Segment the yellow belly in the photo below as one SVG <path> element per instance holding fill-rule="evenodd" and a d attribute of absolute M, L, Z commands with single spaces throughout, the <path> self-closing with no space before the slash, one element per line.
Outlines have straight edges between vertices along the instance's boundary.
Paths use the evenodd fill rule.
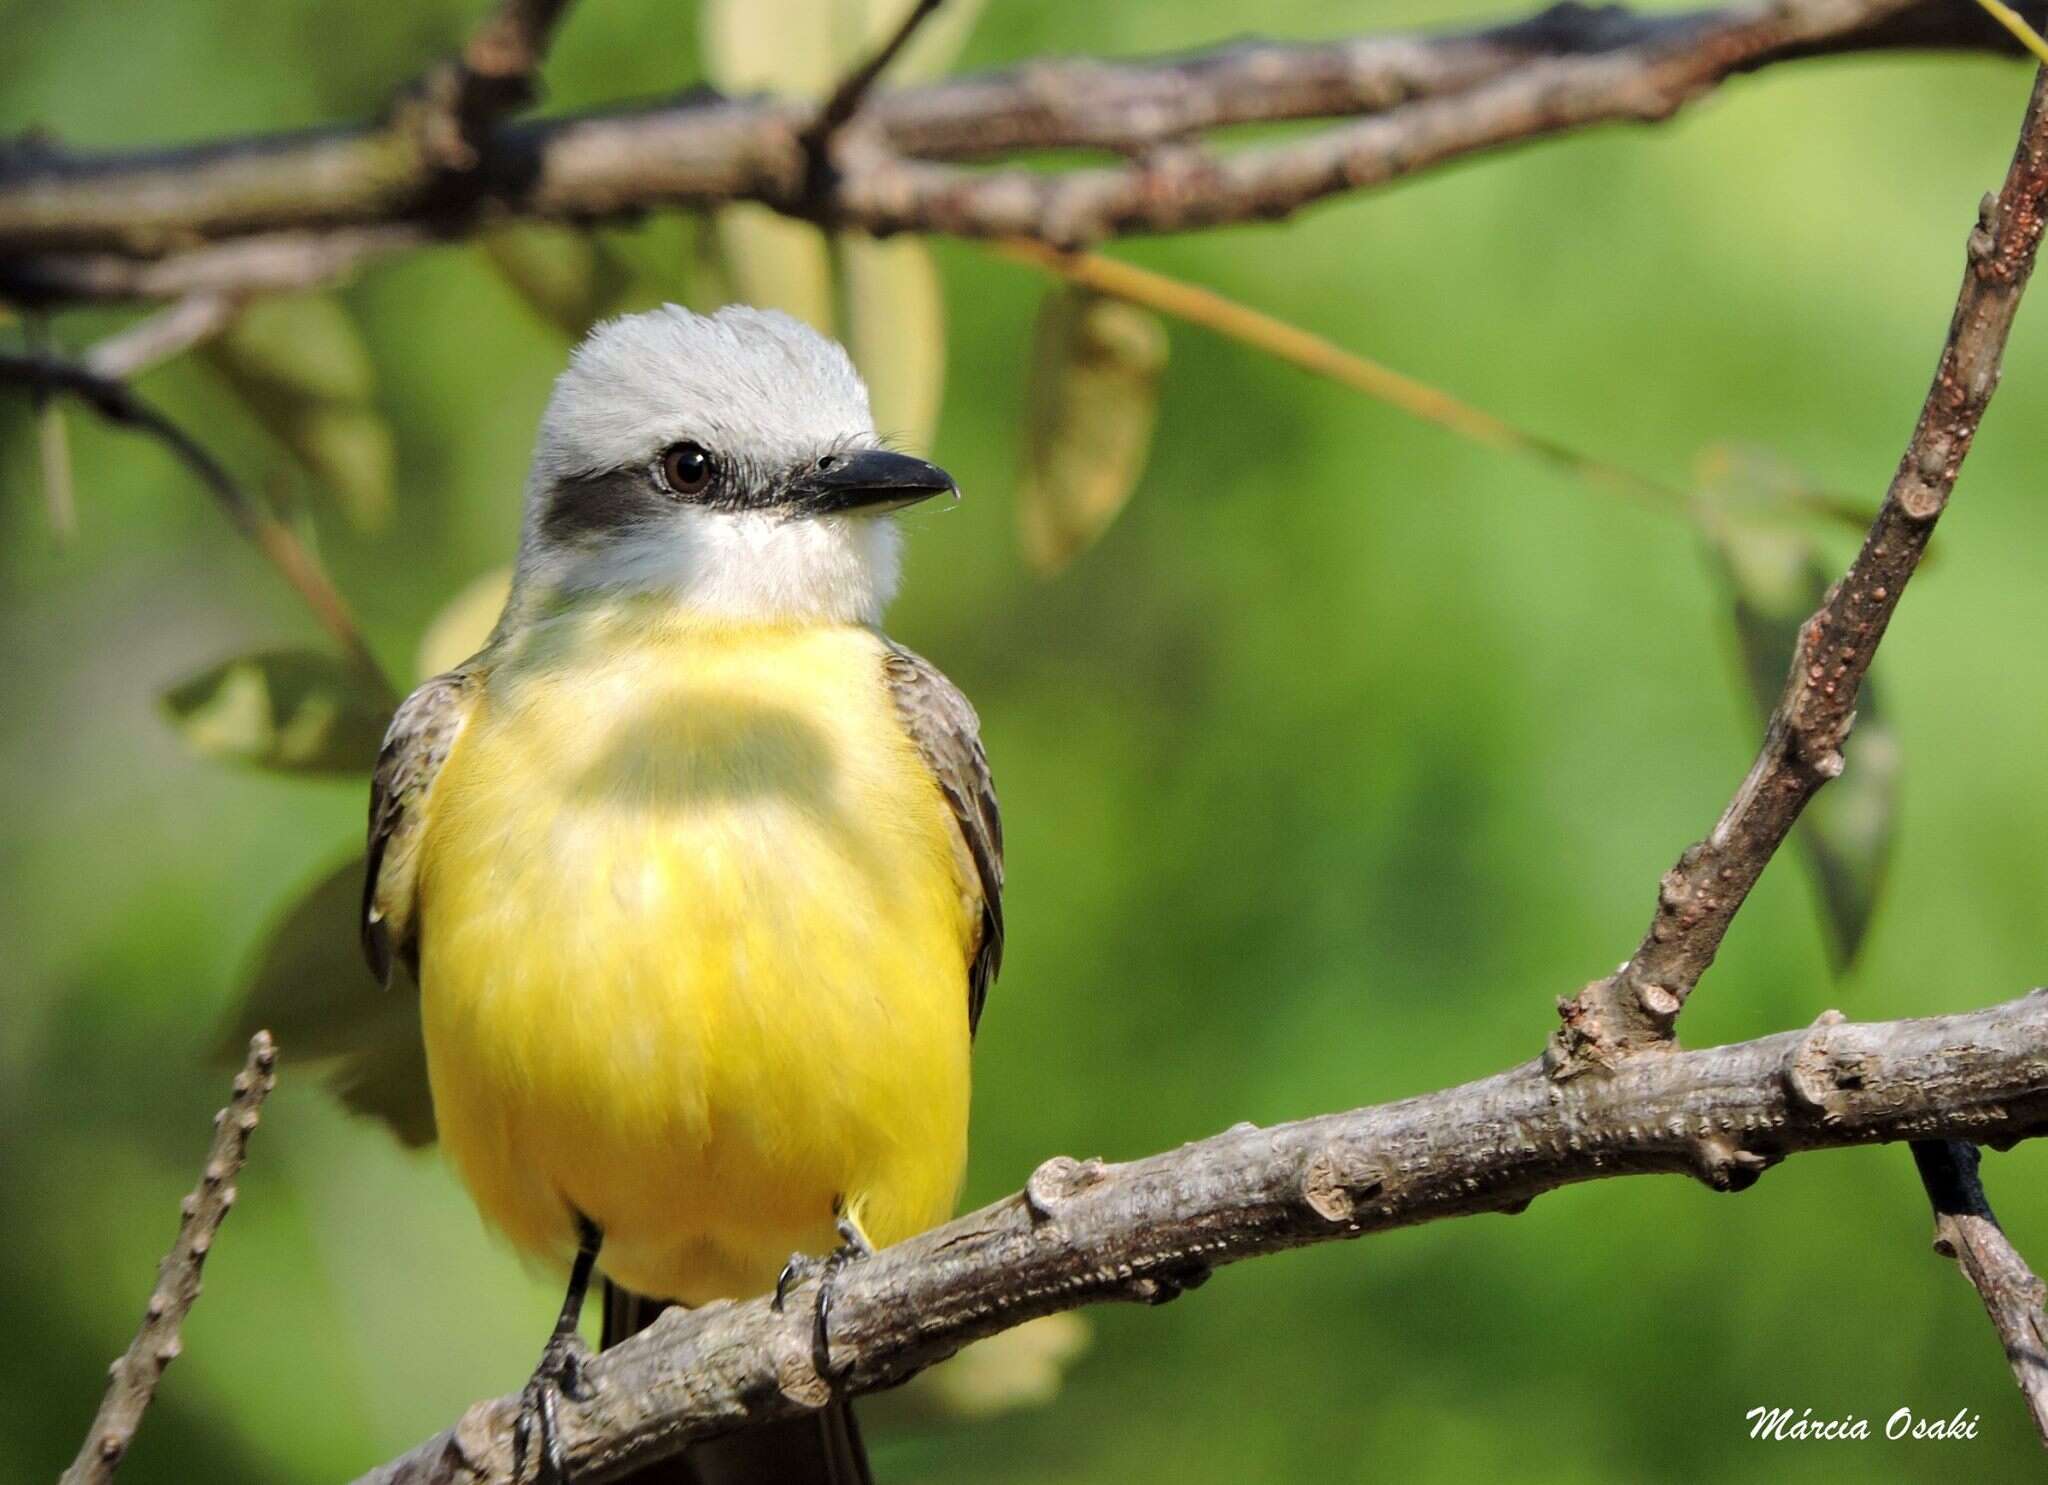
<path fill-rule="evenodd" d="M 875 636 L 861 629 L 713 631 L 610 625 L 559 632 L 500 663 L 434 787 L 419 888 L 422 1006 L 435 1109 L 443 1143 L 486 1217 L 528 1254 L 561 1258 L 575 1247 L 574 1212 L 603 1229 L 602 1269 L 634 1291 L 693 1303 L 765 1290 L 792 1249 L 829 1249 L 838 1202 L 881 1244 L 943 1220 L 955 1200 L 965 1158 L 969 1055 L 965 971 L 975 931 L 947 806 L 892 709 Z"/>

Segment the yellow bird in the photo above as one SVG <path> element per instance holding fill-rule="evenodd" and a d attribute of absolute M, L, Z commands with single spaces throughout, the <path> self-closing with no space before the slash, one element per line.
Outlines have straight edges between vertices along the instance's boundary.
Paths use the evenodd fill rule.
<path fill-rule="evenodd" d="M 841 347 L 785 315 L 736 307 L 706 317 L 672 306 L 598 326 L 559 379 L 540 425 L 513 591 L 482 652 L 413 692 L 392 721 L 373 782 L 362 931 L 374 971 L 388 980 L 396 958 L 416 971 L 435 1116 L 446 1151 L 486 1219 L 522 1253 L 571 1268 L 566 1304 L 526 1395 L 519 1439 L 538 1437 L 542 1472 L 561 1474 L 554 1401 L 581 1388 L 577 1319 L 593 1268 L 606 1277 L 606 1345 L 647 1324 L 661 1305 L 766 1293 L 795 1253 L 843 1258 L 914 1234 L 951 1214 L 966 1159 L 970 1038 L 1003 947 L 1001 823 L 974 712 L 957 688 L 878 628 L 898 580 L 900 535 L 889 513 L 957 488 L 941 469 L 880 446 L 862 383 Z M 849 1412 L 838 1404 L 817 1416 L 694 1449 L 677 1479 L 863 1482 L 868 1471 Z"/>

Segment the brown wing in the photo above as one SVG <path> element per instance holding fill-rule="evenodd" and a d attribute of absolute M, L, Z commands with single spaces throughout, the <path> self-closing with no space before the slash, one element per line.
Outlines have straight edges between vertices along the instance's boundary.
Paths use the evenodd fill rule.
<path fill-rule="evenodd" d="M 400 705 L 386 734 L 373 777 L 368 826 L 368 848 L 361 917 L 362 944 L 374 974 L 388 986 L 394 957 L 403 958 L 417 974 L 417 937 L 413 917 L 416 878 L 427 800 L 442 764 L 469 716 L 482 677 L 473 662 L 424 682 Z"/>
<path fill-rule="evenodd" d="M 886 640 L 885 673 L 900 717 L 949 804 L 980 883 L 981 931 L 968 974 L 970 1030 L 976 1026 L 989 988 L 1000 969 L 1004 935 L 1002 904 L 1003 874 L 1002 827 L 992 776 L 980 739 L 978 718 L 964 695 L 937 669 L 909 650 Z"/>

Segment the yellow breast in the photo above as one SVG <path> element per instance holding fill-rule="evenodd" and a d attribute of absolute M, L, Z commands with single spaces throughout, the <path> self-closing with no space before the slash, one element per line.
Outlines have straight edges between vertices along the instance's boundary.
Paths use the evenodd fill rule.
<path fill-rule="evenodd" d="M 896 716 L 881 669 L 882 641 L 863 628 L 710 629 L 620 616 L 553 619 L 505 653 L 435 785 L 419 888 L 423 1013 L 436 1111 L 444 1144 L 486 1216 L 526 1252 L 557 1256 L 573 1248 L 576 1211 L 604 1229 L 603 1269 L 634 1291 L 693 1302 L 765 1289 L 790 1251 L 831 1247 L 834 1203 L 842 1201 L 880 1244 L 924 1228 L 950 1212 L 964 1163 L 968 1086 L 965 970 L 976 930 L 948 807 Z"/>

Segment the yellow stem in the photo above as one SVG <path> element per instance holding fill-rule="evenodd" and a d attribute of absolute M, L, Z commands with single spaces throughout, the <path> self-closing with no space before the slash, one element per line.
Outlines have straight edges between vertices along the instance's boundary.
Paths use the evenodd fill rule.
<path fill-rule="evenodd" d="M 2048 42 L 2019 14 L 2000 0 L 1976 0 L 1981 8 L 1995 19 L 2044 65 L 2048 65 Z"/>
<path fill-rule="evenodd" d="M 1080 286 L 1196 324 L 1366 394 L 1426 422 L 1482 444 L 1541 459 L 1580 478 L 1657 507 L 1687 511 L 1692 503 L 1682 492 L 1630 471 L 1592 458 L 1462 402 L 1442 390 L 1345 349 L 1328 340 L 1200 286 L 1092 253 L 1068 253 L 1025 239 L 1004 239 L 992 245 L 1000 255 L 1041 268 Z"/>

